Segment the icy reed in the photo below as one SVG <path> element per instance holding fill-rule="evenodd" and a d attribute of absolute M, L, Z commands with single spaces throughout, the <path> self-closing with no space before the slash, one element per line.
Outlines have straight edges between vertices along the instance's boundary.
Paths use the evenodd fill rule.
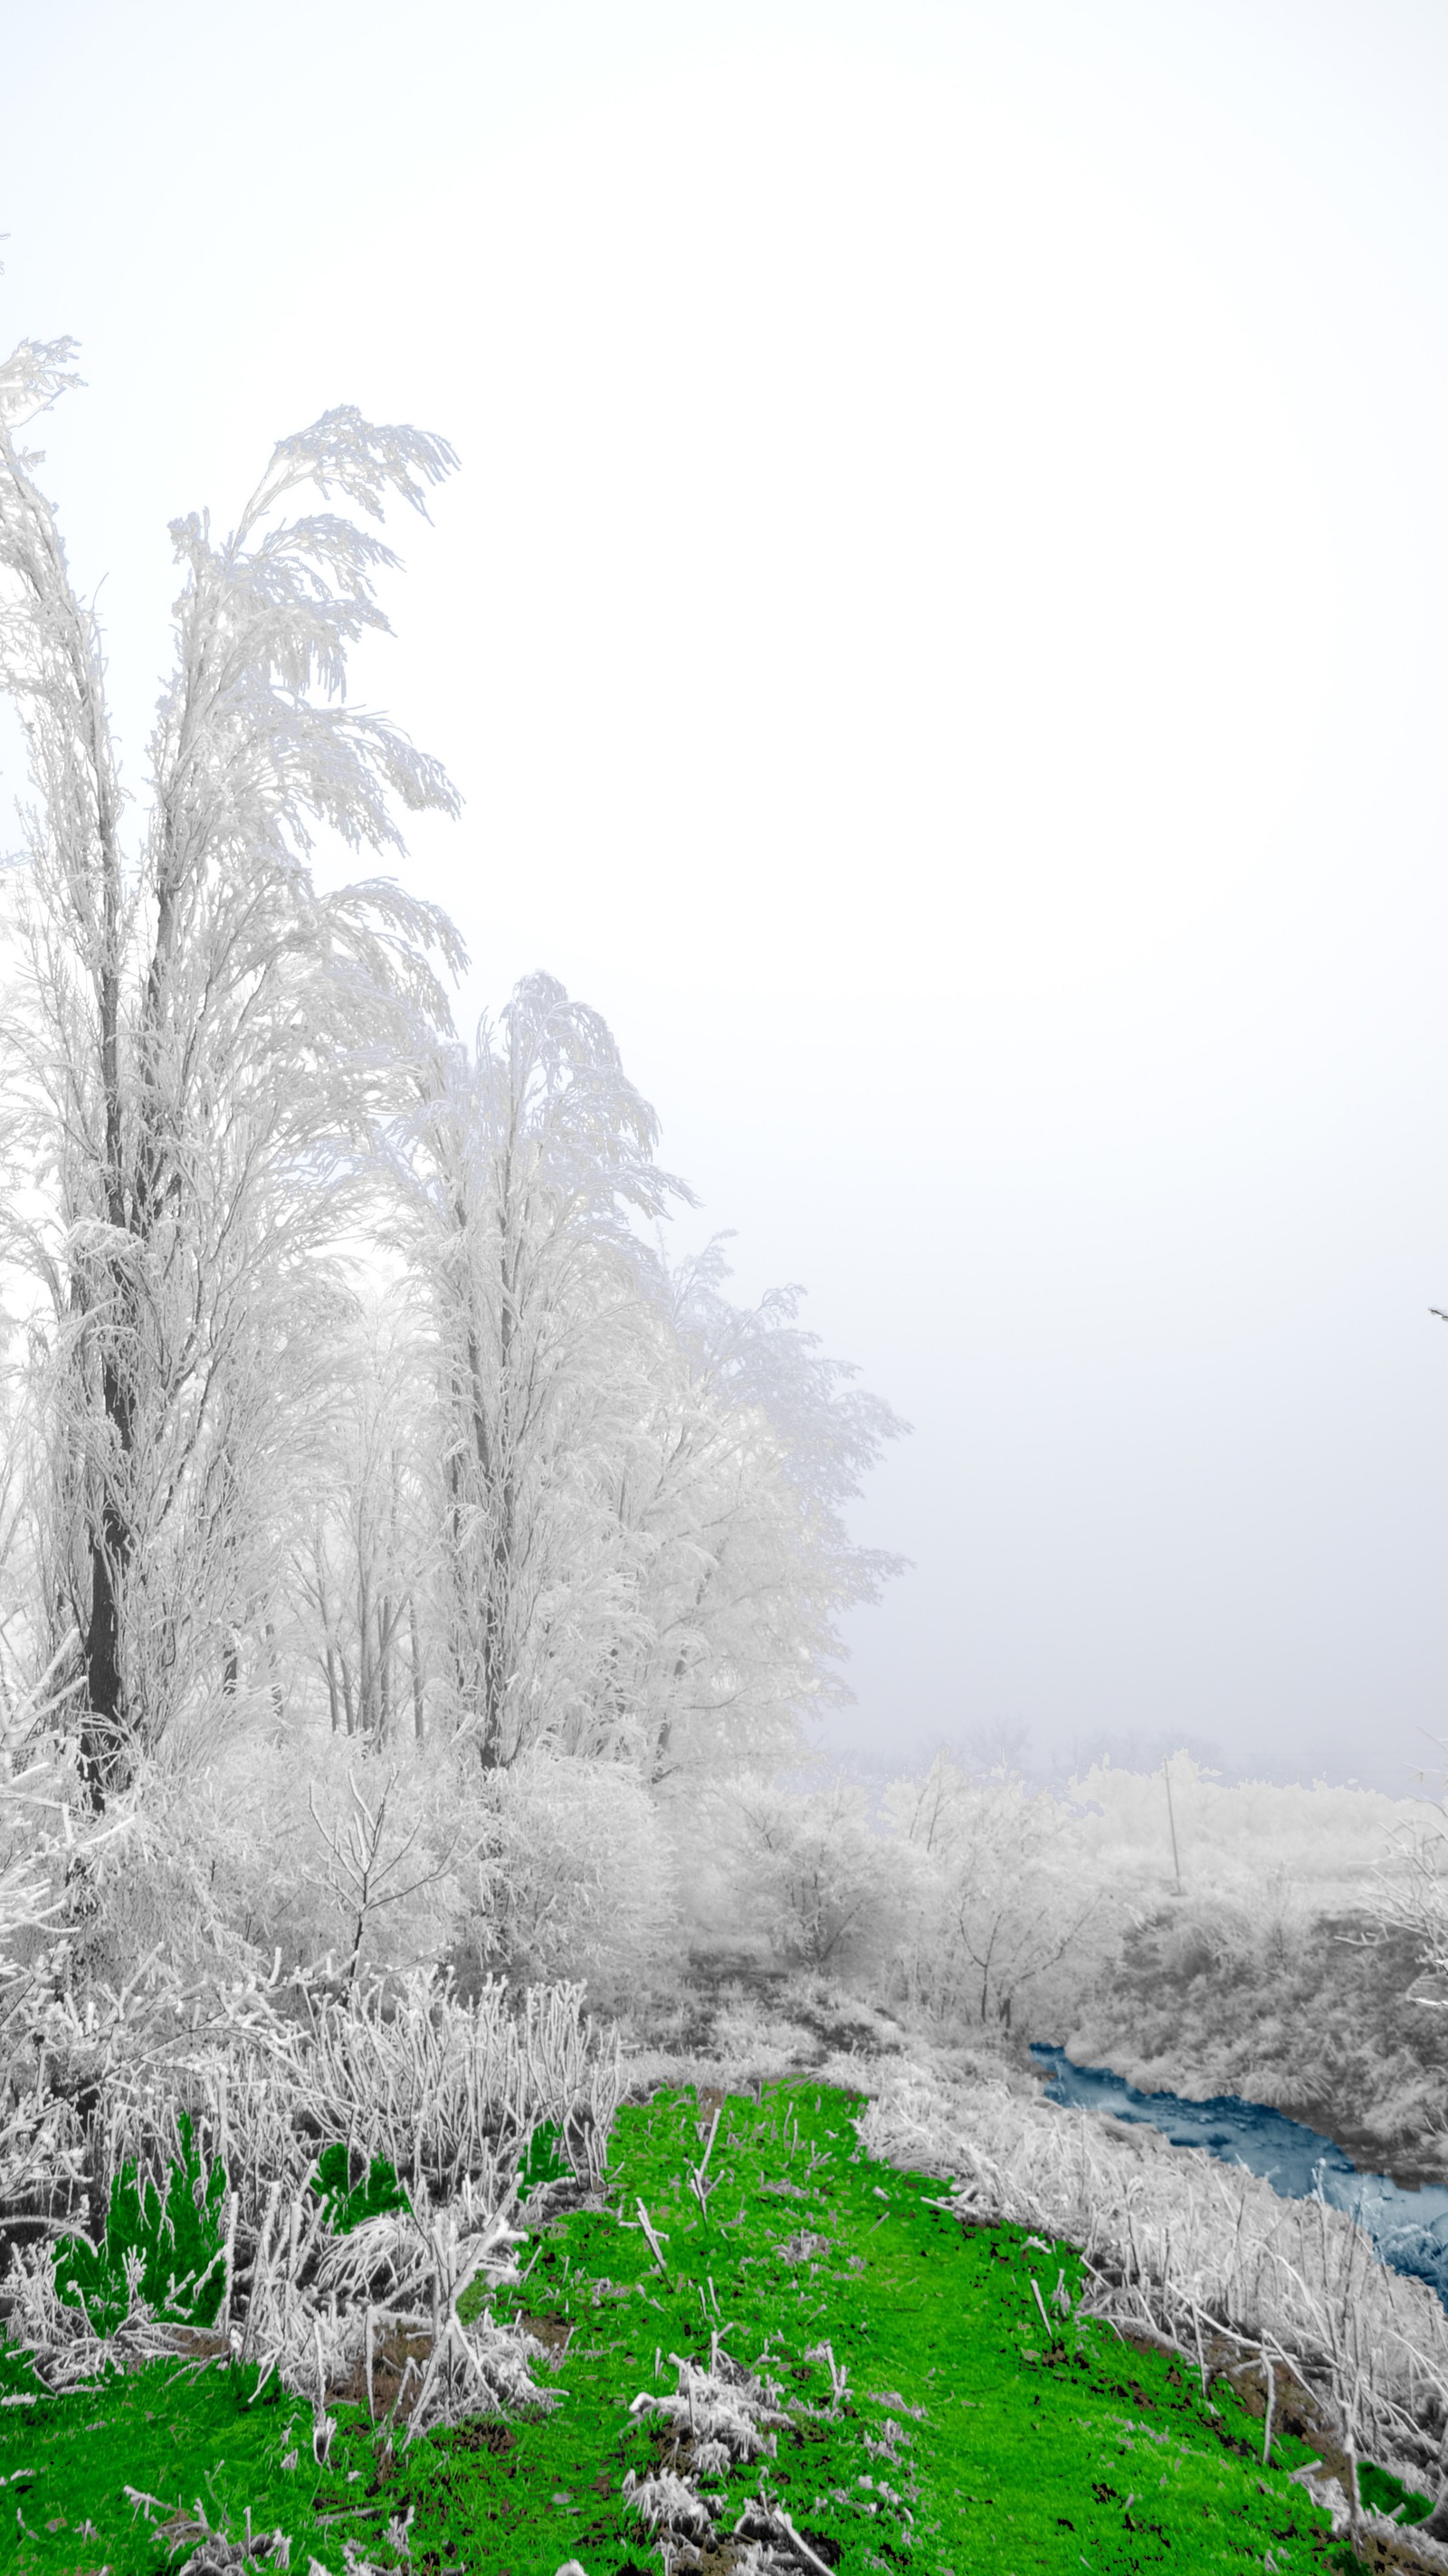
<path fill-rule="evenodd" d="M 190 2114 L 208 2160 L 225 2164 L 224 2294 L 214 2342 L 313 2400 L 319 2457 L 329 2443 L 325 2399 L 365 2358 L 368 2388 L 378 2327 L 424 2332 L 428 2359 L 414 2368 L 408 2435 L 468 2411 L 548 2397 L 527 2378 L 531 2339 L 483 2319 L 464 2328 L 457 2303 L 472 2282 L 516 2280 L 521 2163 L 540 2124 L 555 2124 L 581 2185 L 597 2189 L 624 2080 L 616 2041 L 595 2045 L 581 2020 L 581 1986 L 529 1989 L 513 2012 L 504 1983 L 492 1980 L 466 2005 L 431 1971 L 415 1972 L 389 2000 L 378 1982 L 336 1998 L 303 1987 L 290 2012 L 264 1987 L 234 1997 L 230 2028 L 129 2049 L 119 2015 L 104 2034 L 90 2011 L 100 2070 L 85 2122 L 69 2103 L 71 2172 L 90 2178 L 93 2211 L 127 2160 L 159 2183 L 186 2160 L 180 2122 Z M 116 2334 L 105 2336 L 55 2294 L 49 2232 L 17 2257 L 8 2284 L 15 2301 L 9 2329 L 34 2352 L 42 2376 L 56 2391 L 78 2383 L 121 2350 L 138 2356 L 194 2347 L 195 2338 L 154 2318 L 137 2298 Z M 336 2237 L 313 2185 L 321 2145 L 345 2141 L 354 2167 L 385 2157 L 403 2182 L 408 2206 Z M 33 2169 L 35 2088 L 13 2103 L 0 2136 L 0 2185 L 9 2197 Z"/>

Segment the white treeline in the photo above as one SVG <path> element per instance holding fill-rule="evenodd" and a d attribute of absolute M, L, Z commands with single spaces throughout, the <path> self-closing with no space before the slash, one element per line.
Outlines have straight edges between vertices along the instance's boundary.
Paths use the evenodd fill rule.
<path fill-rule="evenodd" d="M 229 1931 L 246 1946 L 306 1913 L 302 1885 L 322 1886 L 350 1956 L 379 1910 L 471 1870 L 479 1922 L 529 1902 L 519 1853 L 586 1791 L 577 1830 L 636 1879 L 659 1880 L 655 1825 L 713 1778 L 801 1758 L 807 1715 L 838 1697 L 839 1614 L 874 1593 L 894 1562 L 853 1544 L 844 1513 L 882 1443 L 903 1427 L 799 1326 L 796 1290 L 736 1305 L 719 1241 L 687 1261 L 670 1257 L 666 1220 L 690 1192 L 656 1163 L 657 1121 L 627 1079 L 605 1021 L 540 972 L 467 1044 L 454 1031 L 445 984 L 467 961 L 453 925 L 379 873 L 324 892 L 314 863 L 339 841 L 371 863 L 398 855 L 407 811 L 458 809 L 441 767 L 346 693 L 348 648 L 386 623 L 375 584 L 396 559 L 375 530 L 390 505 L 419 510 L 455 460 L 442 440 L 337 409 L 281 445 L 225 538 L 201 515 L 176 522 L 175 656 L 149 748 L 150 797 L 135 825 L 107 714 L 104 652 L 22 434 L 74 380 L 70 343 L 23 344 L 0 372 L 0 678 L 29 746 L 25 847 L 5 878 L 0 1080 L 0 1428 L 0 1716 L 21 1774 L 42 1763 L 107 1830 L 95 1863 L 107 1884 L 130 1866 L 134 1904 L 156 1919 L 168 1871 L 230 1893 Z M 298 1858 L 298 1807 L 317 1827 Z"/>

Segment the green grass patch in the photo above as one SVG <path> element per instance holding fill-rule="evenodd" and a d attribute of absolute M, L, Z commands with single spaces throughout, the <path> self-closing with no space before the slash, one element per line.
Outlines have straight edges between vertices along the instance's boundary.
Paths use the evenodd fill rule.
<path fill-rule="evenodd" d="M 167 2359 L 130 2372 L 112 2371 L 63 2397 L 6 2413 L 0 2430 L 0 2567 L 77 2576 L 107 2568 L 117 2576 L 148 2576 L 181 2563 L 203 2539 L 202 2523 L 244 2540 L 248 2507 L 253 2533 L 280 2528 L 292 2538 L 292 2566 L 304 2575 L 328 2504 L 312 2454 L 310 2406 L 279 2390 L 275 2377 L 252 2406 L 260 2374 L 256 2365 L 205 2368 Z"/>
<path fill-rule="evenodd" d="M 314 2463 L 310 2407 L 270 2389 L 252 2406 L 257 2373 L 221 2363 L 192 2376 L 167 2363 L 0 2415 L 0 2530 L 12 2527 L 22 2576 L 152 2576 L 174 2564 L 162 2515 L 197 2507 L 233 2540 L 276 2527 L 292 2537 L 292 2567 L 342 2576 L 345 2540 L 376 2567 L 410 2566 L 421 2575 L 552 2576 L 572 2556 L 593 2576 L 661 2570 L 656 2534 L 629 2507 L 624 2483 L 671 2468 L 689 2479 L 723 2533 L 772 2502 L 832 2569 L 919 2569 L 923 2576 L 1033 2576 L 1033 2571 L 1263 2570 L 1294 2576 L 1351 2563 L 1290 2471 L 1314 2455 L 1282 2433 L 1264 2470 L 1261 2428 L 1221 2379 L 1205 2398 L 1196 2371 L 1077 2318 L 1081 2258 L 1018 2227 L 965 2229 L 937 2206 L 940 2182 L 871 2162 L 859 2151 L 851 2118 L 863 2098 L 796 2079 L 723 2104 L 701 2195 L 691 2183 L 708 2129 L 691 2085 L 620 2112 L 611 2141 L 606 2210 L 572 2207 L 537 2225 L 520 2284 L 468 2294 L 462 2312 L 526 2320 L 555 2350 L 533 2375 L 562 2401 L 389 2446 L 361 2406 L 341 2404 L 327 2466 Z M 756 2456 L 698 2462 L 680 2363 L 706 2371 L 722 2353 L 753 2374 L 779 2416 Z M 1390 2510 L 1404 2495 L 1393 2479 L 1365 2470 L 1362 2502 Z M 389 2519 L 410 2516 L 406 2557 L 386 2537 Z M 556 2141 L 542 2141 L 533 2182 L 557 2167 Z M 339 2208 L 367 2182 L 335 2169 Z"/>

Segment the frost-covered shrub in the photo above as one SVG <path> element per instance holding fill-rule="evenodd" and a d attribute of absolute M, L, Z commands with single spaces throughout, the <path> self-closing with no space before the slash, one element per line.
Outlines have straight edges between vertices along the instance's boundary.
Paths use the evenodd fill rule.
<path fill-rule="evenodd" d="M 63 1989 L 78 1999 L 172 1990 L 177 2001 L 265 1976 L 273 1965 L 314 1970 L 330 1956 L 340 1982 L 375 1972 L 391 1979 L 443 1955 L 464 1894 L 458 1873 L 466 1857 L 451 1764 L 444 1754 L 420 1756 L 409 1746 L 390 1761 L 361 1739 L 279 1730 L 269 1699 L 260 1711 L 236 1702 L 221 1709 L 213 1745 L 180 1758 L 172 1741 L 135 1766 L 128 1789 L 107 1804 L 108 1835 L 73 1870 L 59 1927 L 64 1934 Z"/>
<path fill-rule="evenodd" d="M 65 1909 L 63 1891 L 65 1860 L 58 1833 L 47 1831 L 42 1812 L 22 1796 L 6 1796 L 9 1782 L 0 1784 L 0 1981 L 10 1977 L 30 1962 L 57 1935 L 57 1919 Z"/>
<path fill-rule="evenodd" d="M 80 2126 L 70 2101 L 50 2086 L 40 2024 L 68 1961 L 67 1914 L 86 1881 L 81 1874 L 97 1856 L 98 1832 L 70 1822 L 76 1787 L 74 1765 L 60 1744 L 23 1746 L 20 1734 L 39 1714 L 40 1694 L 30 1694 L 0 1741 L 0 2209 L 63 2198 L 80 2183 Z"/>
<path fill-rule="evenodd" d="M 261 1833 L 261 1778 L 256 1746 L 246 1739 L 229 1748 L 234 1757 L 204 1771 L 184 1772 L 162 1755 L 138 1761 L 126 1790 L 109 1798 L 106 1817 L 120 1829 L 71 1878 L 64 1921 L 69 1949 L 65 1984 L 80 1995 L 99 1986 L 124 1987 L 150 1959 L 163 1955 L 171 1969 L 239 1970 L 252 1954 L 241 1890 L 266 1853 L 252 1843 Z"/>
<path fill-rule="evenodd" d="M 470 1807 L 487 1839 L 463 1876 L 468 1898 L 456 1926 L 453 1961 L 465 1981 L 493 1969 L 530 1984 L 563 1978 L 585 1981 L 595 2002 L 614 2002 L 640 1979 L 655 1980 L 666 1971 L 677 1947 L 674 1858 L 661 1815 L 637 1773 L 622 1764 L 572 1757 L 538 1746 L 504 1769 L 484 1775 L 471 1792 Z"/>
<path fill-rule="evenodd" d="M 940 1753 L 923 1776 L 896 1780 L 883 1793 L 888 1848 L 898 1863 L 913 1862 L 908 1904 L 892 1960 L 895 1992 L 938 2023 L 1000 2025 L 1044 2038 L 1072 2014 L 1076 1999 L 1098 1971 L 1125 1914 L 1107 1873 L 1082 1858 L 1067 1811 L 1049 1795 L 1034 1793 L 1003 1768 L 984 1782 L 968 1777 Z"/>
<path fill-rule="evenodd" d="M 481 1834 L 458 1800 L 456 1766 L 447 1751 L 358 1754 L 357 1742 L 332 1736 L 310 1757 L 305 1807 L 312 1832 L 302 1869 L 313 1936 L 336 1955 L 340 1975 L 348 1985 L 363 1968 L 394 1975 L 441 1957 L 453 1931 Z"/>
<path fill-rule="evenodd" d="M 1158 1951 L 1165 1972 L 1175 1985 L 1210 1976 L 1228 1985 L 1256 1981 L 1267 1967 L 1287 1968 L 1298 1959 L 1310 1919 L 1303 1891 L 1284 1886 L 1276 1873 L 1258 1881 L 1244 1871 L 1234 1874 L 1231 1884 L 1175 1898 L 1167 1910 L 1153 1910 Z"/>
<path fill-rule="evenodd" d="M 695 1831 L 712 1846 L 719 1883 L 739 1929 L 762 1932 L 780 1955 L 805 1966 L 827 1967 L 840 1976 L 870 1974 L 886 1957 L 906 1895 L 898 1866 L 869 1827 L 867 1794 L 860 1784 L 840 1779 L 816 1791 L 793 1792 L 758 1772 L 749 1772 L 727 1787 L 714 1785 L 703 1799 Z"/>
<path fill-rule="evenodd" d="M 93 1874 L 102 1847 L 127 1831 L 125 1814 L 113 1814 L 100 1826 L 84 1801 L 77 1768 L 72 1689 L 55 1678 L 58 1662 L 9 1702 L 0 1731 L 0 2011 L 33 1982 L 38 1963 L 57 1965 L 56 1944 L 79 1947 L 93 1911 Z"/>

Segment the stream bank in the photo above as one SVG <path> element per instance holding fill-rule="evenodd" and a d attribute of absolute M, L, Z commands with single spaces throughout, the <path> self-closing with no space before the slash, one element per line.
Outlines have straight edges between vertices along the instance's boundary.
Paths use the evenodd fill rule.
<path fill-rule="evenodd" d="M 1407 2191 L 1448 2183 L 1448 2030 L 1414 1936 L 1379 1923 L 1361 1906 L 1254 1927 L 1223 1903 L 1191 1898 L 1157 1906 L 1128 1929 L 1109 1965 L 1051 2033 L 1077 2066 L 1115 2069 L 1142 2094 L 1168 2091 L 1197 2102 L 1236 2097 L 1315 2130 L 1347 2155 L 1355 2169 L 1374 2172 Z"/>
<path fill-rule="evenodd" d="M 1142 2091 L 1108 2068 L 1080 2066 L 1051 2043 L 1032 2043 L 1031 2053 L 1046 2079 L 1046 2099 L 1159 2130 L 1175 2147 L 1206 2150 L 1224 2163 L 1241 2165 L 1265 2179 L 1284 2198 L 1309 2198 L 1320 2192 L 1327 2204 L 1352 2216 L 1372 2242 L 1379 2259 L 1395 2270 L 1427 2281 L 1448 2312 L 1448 2186 L 1438 2182 L 1406 2187 L 1389 2175 L 1359 2168 L 1337 2140 L 1269 2106 L 1225 2094 L 1197 2101 L 1163 2090 Z"/>

